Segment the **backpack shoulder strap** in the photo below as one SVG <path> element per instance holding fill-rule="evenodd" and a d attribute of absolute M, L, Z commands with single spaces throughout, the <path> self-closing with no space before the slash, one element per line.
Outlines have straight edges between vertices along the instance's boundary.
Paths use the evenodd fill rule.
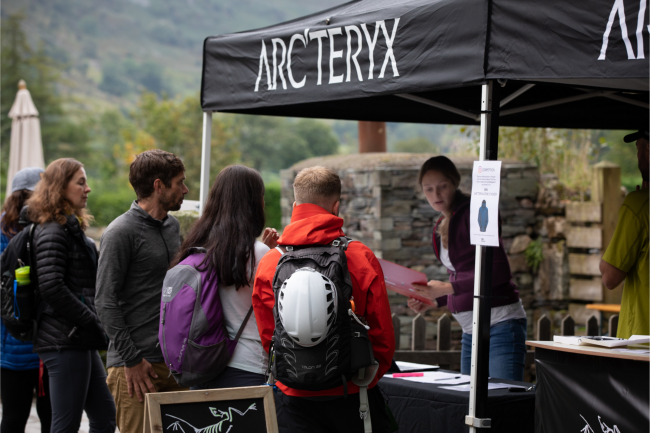
<path fill-rule="evenodd" d="M 238 331 L 235 337 L 234 342 L 237 343 L 249 319 L 253 312 L 253 307 L 252 304 L 247 314 Z"/>
<path fill-rule="evenodd" d="M 207 250 L 205 248 L 201 247 L 190 247 L 185 253 L 179 261 L 179 263 L 184 260 L 191 255 L 196 254 L 207 254 Z"/>

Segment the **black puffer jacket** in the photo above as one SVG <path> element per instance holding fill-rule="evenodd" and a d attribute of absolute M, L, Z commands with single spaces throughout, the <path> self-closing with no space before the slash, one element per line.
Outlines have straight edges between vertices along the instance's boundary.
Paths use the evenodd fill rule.
<path fill-rule="evenodd" d="M 96 312 L 94 304 L 97 267 L 97 251 L 94 243 L 85 236 L 75 215 L 69 215 L 65 226 L 53 221 L 37 226 L 34 235 L 34 241 L 39 290 L 42 298 L 41 312 L 38 323 L 38 328 L 34 343 L 34 352 L 42 352 L 66 349 L 105 349 L 107 345 L 106 337 Z"/>

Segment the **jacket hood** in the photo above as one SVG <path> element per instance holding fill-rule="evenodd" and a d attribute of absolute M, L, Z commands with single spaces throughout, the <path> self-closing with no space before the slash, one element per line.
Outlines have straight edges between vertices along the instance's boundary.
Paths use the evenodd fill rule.
<path fill-rule="evenodd" d="M 343 219 L 328 212 L 320 206 L 312 204 L 302 204 L 296 206 L 293 210 L 290 224 L 286 226 L 281 237 L 277 240 L 279 245 L 311 245 L 316 244 L 325 245 L 344 235 L 342 229 L 343 223 Z"/>
<path fill-rule="evenodd" d="M 167 223 L 169 219 L 169 214 L 162 220 L 158 220 L 154 218 L 147 212 L 143 210 L 135 200 L 134 200 L 129 210 L 129 213 L 144 221 L 149 225 L 157 227 L 163 226 Z"/>

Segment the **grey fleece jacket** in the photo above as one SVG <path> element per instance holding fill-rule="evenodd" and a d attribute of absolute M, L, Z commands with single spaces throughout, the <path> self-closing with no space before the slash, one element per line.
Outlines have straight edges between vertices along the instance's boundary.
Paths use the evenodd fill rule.
<path fill-rule="evenodd" d="M 134 202 L 128 211 L 114 220 L 105 231 L 101 238 L 95 302 L 97 312 L 110 341 L 107 356 L 107 367 L 126 365 L 129 368 L 140 363 L 143 358 L 150 362 L 163 362 L 162 352 L 158 345 L 159 316 L 162 286 L 170 262 L 180 247 L 180 226 L 178 220 L 169 214 L 163 221 L 154 219 Z"/>

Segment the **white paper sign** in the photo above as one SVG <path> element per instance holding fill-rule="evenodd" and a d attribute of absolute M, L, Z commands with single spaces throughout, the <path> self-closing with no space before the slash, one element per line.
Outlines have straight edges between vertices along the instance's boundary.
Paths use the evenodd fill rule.
<path fill-rule="evenodd" d="M 500 190 L 500 181 L 501 161 L 474 161 L 472 177 L 472 190 L 470 208 L 470 234 L 471 244 L 475 245 L 490 246 L 499 246 L 498 219 L 498 210 Z"/>

